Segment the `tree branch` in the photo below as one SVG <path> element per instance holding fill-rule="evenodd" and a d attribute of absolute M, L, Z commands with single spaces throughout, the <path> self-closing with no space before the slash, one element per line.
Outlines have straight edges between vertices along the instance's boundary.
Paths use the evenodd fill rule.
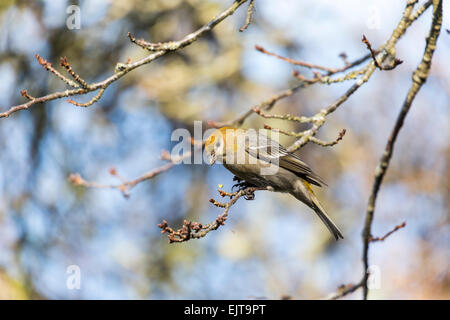
<path fill-rule="evenodd" d="M 255 9 L 254 8 L 254 0 L 250 0 L 250 1 L 247 12 L 247 16 L 245 24 L 238 30 L 241 32 L 245 31 L 249 26 L 252 20 L 252 16 Z"/>
<path fill-rule="evenodd" d="M 169 243 L 178 242 L 185 242 L 194 239 L 199 239 L 205 237 L 210 232 L 218 229 L 219 227 L 224 225 L 228 217 L 229 210 L 237 201 L 240 197 L 254 197 L 254 192 L 260 190 L 267 190 L 266 188 L 248 187 L 235 192 L 230 193 L 219 190 L 219 194 L 223 197 L 228 196 L 231 200 L 225 203 L 219 202 L 210 198 L 210 202 L 215 206 L 219 208 L 224 208 L 224 211 L 213 221 L 205 225 L 198 222 L 192 222 L 185 220 L 182 227 L 176 231 L 168 225 L 167 221 L 165 220 L 157 226 L 161 229 L 161 233 L 167 233 Z"/>
<path fill-rule="evenodd" d="M 426 45 L 422 60 L 418 66 L 412 77 L 412 83 L 392 131 L 389 137 L 383 154 L 376 168 L 373 184 L 366 211 L 365 225 L 362 233 L 363 243 L 363 256 L 362 258 L 364 266 L 363 287 L 363 299 L 367 299 L 369 290 L 367 284 L 369 276 L 368 270 L 369 266 L 369 246 L 372 238 L 371 233 L 371 229 L 374 217 L 375 205 L 378 193 L 389 165 L 393 153 L 395 142 L 414 99 L 420 89 L 426 81 L 430 70 L 432 57 L 436 46 L 437 40 L 441 30 L 442 20 L 442 0 L 433 0 L 433 15 L 430 32 L 426 40 Z M 411 3 L 416 1 L 409 1 Z"/>
<path fill-rule="evenodd" d="M 146 57 L 133 63 L 120 64 L 119 68 L 115 67 L 115 74 L 102 81 L 88 85 L 80 76 L 73 71 L 65 58 L 61 59 L 61 64 L 74 78 L 76 83 L 66 78 L 50 66 L 52 65 L 37 55 L 37 59 L 42 66 L 54 74 L 68 85 L 77 88 L 73 89 L 57 92 L 40 97 L 31 99 L 26 103 L 11 107 L 6 111 L 0 114 L 0 118 L 6 118 L 18 111 L 27 109 L 36 104 L 50 101 L 62 98 L 74 96 L 84 95 L 90 92 L 100 90 L 101 94 L 87 103 L 76 103 L 72 100 L 69 101 L 76 106 L 87 107 L 93 104 L 99 100 L 103 91 L 107 89 L 112 83 L 118 80 L 133 70 L 142 66 L 148 64 L 170 52 L 174 51 L 189 45 L 205 34 L 210 31 L 218 24 L 231 15 L 243 4 L 249 0 L 234 1 L 230 7 L 214 18 L 208 23 L 196 31 L 188 35 L 181 40 L 165 43 L 151 44 L 144 41 L 139 42 L 129 35 L 130 39 L 135 43 L 153 52 Z M 77 84 L 81 85 L 81 89 Z"/>
<path fill-rule="evenodd" d="M 370 242 L 374 242 L 383 241 L 391 235 L 400 229 L 404 228 L 406 226 L 406 222 L 404 222 L 399 225 L 395 226 L 394 229 L 393 229 L 384 235 L 385 236 L 380 237 L 376 237 L 370 236 L 369 240 Z"/>
<path fill-rule="evenodd" d="M 122 193 L 125 198 L 129 198 L 131 189 L 141 182 L 151 179 L 164 172 L 165 172 L 184 159 L 191 156 L 191 152 L 187 152 L 180 156 L 176 158 L 171 158 L 169 153 L 167 151 L 163 151 L 161 157 L 164 160 L 169 161 L 168 163 L 158 168 L 152 170 L 135 179 L 131 180 L 126 179 L 120 176 L 115 168 L 109 170 L 110 174 L 118 178 L 122 182 L 119 184 L 102 184 L 88 181 L 81 177 L 80 173 L 73 173 L 68 176 L 68 181 L 72 183 L 76 186 L 80 186 L 88 188 L 107 189 L 118 189 Z"/>

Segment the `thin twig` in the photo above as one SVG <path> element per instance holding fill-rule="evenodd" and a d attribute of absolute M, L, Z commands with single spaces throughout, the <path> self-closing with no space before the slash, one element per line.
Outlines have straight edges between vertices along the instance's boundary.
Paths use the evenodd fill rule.
<path fill-rule="evenodd" d="M 339 143 L 343 138 L 346 132 L 346 129 L 342 129 L 339 134 L 337 138 L 335 140 L 328 142 L 322 140 L 314 137 L 310 137 L 309 140 L 310 141 L 316 144 L 324 147 L 328 147 L 333 146 Z M 264 128 L 265 129 L 270 130 L 284 134 L 288 136 L 296 137 L 298 138 L 303 136 L 307 134 L 309 130 L 307 130 L 300 132 L 289 131 L 277 128 L 274 128 L 266 124 L 265 123 Z"/>
<path fill-rule="evenodd" d="M 210 232 L 215 230 L 224 225 L 227 219 L 230 208 L 236 203 L 239 198 L 253 195 L 255 191 L 262 190 L 266 190 L 266 188 L 248 187 L 235 192 L 226 194 L 232 198 L 227 203 L 222 203 L 210 198 L 210 202 L 217 207 L 225 209 L 214 221 L 204 225 L 198 222 L 190 222 L 185 219 L 182 228 L 175 230 L 169 226 L 166 220 L 157 226 L 161 229 L 161 233 L 167 233 L 169 243 L 190 241 L 192 239 L 199 239 L 205 237 Z"/>
<path fill-rule="evenodd" d="M 279 59 L 294 65 L 305 67 L 309 69 L 315 69 L 325 71 L 328 73 L 325 75 L 330 75 L 346 71 L 354 67 L 359 65 L 364 62 L 372 56 L 366 55 L 358 59 L 351 63 L 347 63 L 345 66 L 338 68 L 332 68 L 310 63 L 300 60 L 295 60 L 290 58 L 284 57 L 278 54 L 271 52 L 267 50 L 261 46 L 255 44 L 255 49 L 267 55 L 273 56 Z"/>
<path fill-rule="evenodd" d="M 40 55 L 36 54 L 35 55 L 35 56 L 38 61 L 38 63 L 48 71 L 52 73 L 64 82 L 72 87 L 77 88 L 79 88 L 80 85 L 64 76 L 59 72 L 55 69 L 53 67 L 51 63 L 41 57 Z"/>
<path fill-rule="evenodd" d="M 184 47 L 190 44 L 206 33 L 212 30 L 215 26 L 221 22 L 226 18 L 234 13 L 238 7 L 249 0 L 236 0 L 230 8 L 223 12 L 208 23 L 199 29 L 192 33 L 186 36 L 182 39 L 178 41 L 163 42 L 155 43 L 146 42 L 145 40 L 137 40 L 132 37 L 130 33 L 128 35 L 131 41 L 140 46 L 150 51 L 163 51 L 165 52 L 174 51 Z"/>
<path fill-rule="evenodd" d="M 277 114 L 269 114 L 265 113 L 258 107 L 254 107 L 253 110 L 256 114 L 264 118 L 273 119 L 277 119 L 291 121 L 302 123 L 309 123 L 314 122 L 314 118 L 307 117 L 301 116 L 295 116 L 291 114 L 285 114 L 281 115 Z"/>
<path fill-rule="evenodd" d="M 175 159 L 170 157 L 169 153 L 167 151 L 163 151 L 161 157 L 164 160 L 169 161 L 168 163 L 158 168 L 152 170 L 142 175 L 137 178 L 132 180 L 128 180 L 123 178 L 118 175 L 117 171 L 113 168 L 109 171 L 111 175 L 117 177 L 121 180 L 121 184 L 102 184 L 88 181 L 81 177 L 80 173 L 73 173 L 69 175 L 68 180 L 76 186 L 82 186 L 87 188 L 108 189 L 118 189 L 122 193 L 125 198 L 129 198 L 131 189 L 141 182 L 151 179 L 160 174 L 165 172 L 184 159 L 191 156 L 191 152 L 187 152 L 180 156 Z"/>
<path fill-rule="evenodd" d="M 406 226 L 406 222 L 404 222 L 396 226 L 390 231 L 383 236 L 381 237 L 376 237 L 370 236 L 369 239 L 370 242 L 374 242 L 383 241 L 391 235 L 400 229 L 404 228 Z"/>
<path fill-rule="evenodd" d="M 374 178 L 373 184 L 366 211 L 365 223 L 362 235 L 363 245 L 363 256 L 362 258 L 364 266 L 363 285 L 363 299 L 367 299 L 369 290 L 367 285 L 369 276 L 368 270 L 369 268 L 369 249 L 371 237 L 371 229 L 374 217 L 375 205 L 378 193 L 391 160 L 396 140 L 416 95 L 427 79 L 431 65 L 432 58 L 441 29 L 442 21 L 442 0 L 433 0 L 433 15 L 430 32 L 426 40 L 426 45 L 422 60 L 413 74 L 411 87 L 408 92 L 405 100 L 396 121 L 393 129 L 387 141 L 384 152 L 376 168 Z"/>
<path fill-rule="evenodd" d="M 381 70 L 390 70 L 394 69 L 398 65 L 403 63 L 403 61 L 397 58 L 395 58 L 393 63 L 392 65 L 382 66 L 379 63 L 376 57 L 376 54 L 372 47 L 370 43 L 365 36 L 364 34 L 361 41 L 365 44 L 370 52 L 371 55 L 374 62 L 375 66 Z"/>
<path fill-rule="evenodd" d="M 315 137 L 310 137 L 310 141 L 316 144 L 324 147 L 328 147 L 333 146 L 339 143 L 343 138 L 346 132 L 346 129 L 342 129 L 339 134 L 337 138 L 335 140 L 328 142 L 322 140 Z"/>
<path fill-rule="evenodd" d="M 105 90 L 103 88 L 99 90 L 99 91 L 91 100 L 86 103 L 80 103 L 73 101 L 75 100 L 69 99 L 67 102 L 79 107 L 88 107 L 92 105 L 100 100 Z"/>
<path fill-rule="evenodd" d="M 243 27 L 240 28 L 239 31 L 242 32 L 246 30 L 249 26 L 252 20 L 252 16 L 254 11 L 254 0 L 250 0 L 249 6 L 248 7 L 246 21 Z"/>
<path fill-rule="evenodd" d="M 61 66 L 65 68 L 68 73 L 72 76 L 77 83 L 81 85 L 81 87 L 86 88 L 84 89 L 89 89 L 89 86 L 84 79 L 81 78 L 72 68 L 66 57 L 64 57 L 60 59 L 60 62 Z"/>
<path fill-rule="evenodd" d="M 0 114 L 0 118 L 6 118 L 18 111 L 27 109 L 36 104 L 73 96 L 82 95 L 102 89 L 106 90 L 111 84 L 135 69 L 147 64 L 148 64 L 174 50 L 182 48 L 189 45 L 205 34 L 210 31 L 218 24 L 231 15 L 243 4 L 249 0 L 240 0 L 234 2 L 230 7 L 215 17 L 208 23 L 196 31 L 186 36 L 182 40 L 171 42 L 174 49 L 164 47 L 163 49 L 154 52 L 140 60 L 133 63 L 120 64 L 120 68 L 116 67 L 114 74 L 102 81 L 88 85 L 81 77 L 71 70 L 70 65 L 66 64 L 67 60 L 62 59 L 61 63 L 82 87 L 53 93 L 40 97 L 35 98 L 23 104 L 11 107 L 6 111 Z M 55 74 L 52 70 L 48 70 Z M 67 83 L 67 81 L 63 79 L 62 80 Z"/>
<path fill-rule="evenodd" d="M 337 292 L 330 295 L 325 299 L 332 300 L 336 300 L 341 298 L 356 291 L 357 290 L 362 287 L 363 284 L 362 281 L 356 284 L 352 284 L 342 285 L 338 288 Z"/>
<path fill-rule="evenodd" d="M 23 90 L 19 93 L 21 93 L 21 95 L 31 101 L 35 100 L 36 98 L 28 94 L 27 90 Z"/>
<path fill-rule="evenodd" d="M 292 95 L 300 89 L 304 88 L 309 85 L 305 83 L 300 83 L 275 95 L 253 107 L 249 110 L 240 116 L 232 120 L 228 121 L 211 121 L 213 120 L 208 121 L 208 126 L 215 128 L 223 127 L 228 126 L 232 127 L 237 126 L 241 126 L 245 121 L 249 117 L 254 113 L 255 108 L 262 110 L 269 110 L 279 101 Z"/>

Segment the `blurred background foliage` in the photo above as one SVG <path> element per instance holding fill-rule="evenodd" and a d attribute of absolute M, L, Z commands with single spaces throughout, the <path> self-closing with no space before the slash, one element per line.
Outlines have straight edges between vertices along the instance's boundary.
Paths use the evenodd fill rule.
<path fill-rule="evenodd" d="M 177 128 L 193 129 L 193 120 L 229 120 L 296 82 L 291 77 L 292 66 L 253 50 L 255 43 L 284 55 L 332 67 L 343 65 L 338 55 L 344 50 L 351 61 L 367 53 L 360 37 L 365 34 L 375 47 L 386 40 L 400 17 L 405 1 L 279 1 L 257 0 L 254 21 L 243 34 L 237 31 L 245 23 L 245 6 L 192 45 L 138 69 L 109 87 L 100 102 L 87 109 L 77 108 L 62 100 L 35 106 L 0 121 L 0 298 L 37 298 L 136 298 L 140 299 L 181 298 L 321 298 L 336 290 L 339 285 L 361 279 L 361 230 L 374 170 L 409 86 L 411 73 L 419 62 L 430 22 L 430 11 L 409 29 L 397 48 L 398 57 L 406 62 L 391 72 L 379 72 L 329 119 L 318 136 L 332 141 L 343 127 L 348 130 L 343 142 L 329 149 L 309 144 L 298 152 L 330 185 L 319 192 L 324 205 L 344 231 L 345 240 L 336 243 L 309 209 L 288 195 L 260 192 L 254 201 L 240 200 L 232 209 L 226 226 L 198 241 L 170 245 L 156 226 L 164 218 L 172 225 L 181 225 L 184 218 L 207 223 L 220 212 L 207 201 L 216 196 L 218 183 L 230 190 L 233 176 L 220 166 L 181 165 L 133 189 L 130 199 L 124 199 L 118 191 L 75 188 L 66 179 L 71 172 L 79 172 L 89 180 L 108 183 L 116 182 L 107 170 L 114 166 L 122 176 L 134 178 L 164 163 L 159 158 L 162 149 L 171 149 L 170 133 Z M 154 42 L 178 39 L 195 30 L 231 4 L 231 0 L 28 1 L 13 0 L 0 2 L 0 111 L 23 101 L 19 91 L 26 88 L 34 97 L 65 88 L 62 83 L 35 62 L 35 52 L 57 66 L 60 57 L 66 56 L 76 71 L 87 81 L 99 81 L 112 73 L 116 63 L 142 58 L 147 53 L 127 40 L 127 32 Z M 373 234 L 379 237 L 404 220 L 408 225 L 382 243 L 372 244 L 371 262 L 380 269 L 381 287 L 371 291 L 371 298 L 450 298 L 449 252 L 449 104 L 450 36 L 444 32 L 439 40 L 429 80 L 416 99 L 398 141 L 393 160 L 377 203 Z M 336 99 L 350 85 L 346 83 L 330 86 L 314 86 L 278 103 L 274 112 L 310 116 Z M 72 3 L 81 7 L 81 30 L 66 29 L 66 8 Z M 74 264 L 81 267 L 81 290 L 66 289 L 67 267 Z M 301 129 L 295 124 L 271 120 L 265 121 L 253 116 L 243 126 L 260 129 L 265 123 L 285 129 Z M 293 140 L 283 137 L 284 144 Z M 88 101 L 88 96 L 76 100 Z"/>

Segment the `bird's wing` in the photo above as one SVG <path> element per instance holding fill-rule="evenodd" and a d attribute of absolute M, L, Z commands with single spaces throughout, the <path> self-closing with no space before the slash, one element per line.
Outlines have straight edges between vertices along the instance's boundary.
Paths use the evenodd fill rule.
<path fill-rule="evenodd" d="M 246 151 L 252 156 L 264 161 L 277 164 L 281 167 L 292 172 L 312 184 L 319 186 L 326 184 L 321 177 L 314 173 L 308 165 L 299 158 L 296 154 L 288 152 L 284 147 L 274 140 L 264 135 L 259 135 L 258 139 L 258 143 L 246 143 Z"/>

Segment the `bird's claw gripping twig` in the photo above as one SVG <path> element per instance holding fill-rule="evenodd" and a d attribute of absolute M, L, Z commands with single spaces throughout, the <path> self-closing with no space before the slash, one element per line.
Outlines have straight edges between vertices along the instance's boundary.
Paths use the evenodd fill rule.
<path fill-rule="evenodd" d="M 256 186 L 253 185 L 235 176 L 233 179 L 233 181 L 237 181 L 239 183 L 237 183 L 232 186 L 232 190 L 236 187 L 238 188 L 237 192 L 239 192 L 243 190 L 245 191 L 244 198 L 244 199 L 249 200 L 253 200 L 255 199 L 255 195 L 254 193 Z"/>
<path fill-rule="evenodd" d="M 255 198 L 255 189 L 253 188 L 247 188 L 246 190 L 246 194 L 244 195 L 244 199 L 249 200 L 254 200 Z"/>
<path fill-rule="evenodd" d="M 256 187 L 256 186 L 252 184 L 247 182 L 248 181 L 238 180 L 240 181 L 232 186 L 232 190 L 236 187 L 238 188 L 238 192 L 244 189 L 249 188 Z"/>

